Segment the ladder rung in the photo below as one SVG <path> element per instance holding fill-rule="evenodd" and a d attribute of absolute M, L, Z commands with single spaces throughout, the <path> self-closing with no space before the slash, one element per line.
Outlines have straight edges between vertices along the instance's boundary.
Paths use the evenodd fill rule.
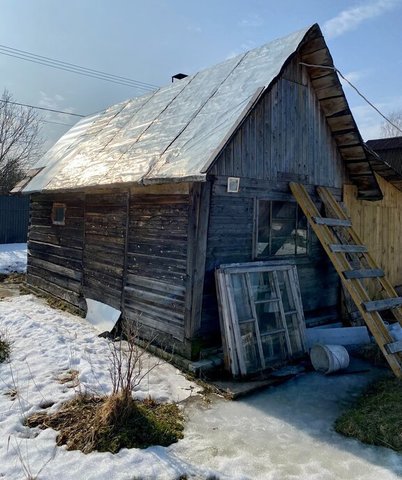
<path fill-rule="evenodd" d="M 386 349 L 388 353 L 392 354 L 400 352 L 402 352 L 402 340 L 401 340 L 388 344 L 385 345 L 385 349 Z"/>
<path fill-rule="evenodd" d="M 358 270 L 354 270 L 344 271 L 343 274 L 346 279 L 372 278 L 383 277 L 385 272 L 381 269 L 360 269 Z"/>
<path fill-rule="evenodd" d="M 314 216 L 316 217 L 312 217 L 315 223 L 319 225 L 336 226 L 351 227 L 353 223 L 349 220 L 336 218 L 330 218 L 318 217 Z"/>
<path fill-rule="evenodd" d="M 381 300 L 367 302 L 363 303 L 364 309 L 368 312 L 388 310 L 389 309 L 396 308 L 402 305 L 402 297 L 396 297 L 392 298 L 389 298 Z"/>
<path fill-rule="evenodd" d="M 367 252 L 367 248 L 365 245 L 339 244 L 330 244 L 329 247 L 330 248 L 332 252 L 337 253 L 363 253 Z"/>

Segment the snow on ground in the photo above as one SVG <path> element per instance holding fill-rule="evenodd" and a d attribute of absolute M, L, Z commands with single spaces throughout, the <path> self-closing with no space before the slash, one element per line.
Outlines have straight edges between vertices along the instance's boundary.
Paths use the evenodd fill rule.
<path fill-rule="evenodd" d="M 75 390 L 57 382 L 58 376 L 69 369 L 78 369 L 81 385 L 98 392 L 110 392 L 108 372 L 108 342 L 96 336 L 96 331 L 82 319 L 52 309 L 31 295 L 0 301 L 0 328 L 8 330 L 13 346 L 11 363 L 0 365 L 0 448 L 0 478 L 23 479 L 22 464 L 29 462 L 33 474 L 43 467 L 38 480 L 111 480 L 158 479 L 174 480 L 186 472 L 191 479 L 204 479 L 214 472 L 219 479 L 286 480 L 375 480 L 390 480 L 402 477 L 402 457 L 388 449 L 364 445 L 352 439 L 346 439 L 333 431 L 333 422 L 340 412 L 378 372 L 326 377 L 315 373 L 302 376 L 281 386 L 265 390 L 239 401 L 231 402 L 216 397 L 209 403 L 194 395 L 184 403 L 187 420 L 184 439 L 169 447 L 151 447 L 145 450 L 125 449 L 114 455 L 96 452 L 86 455 L 78 451 L 67 452 L 64 447 L 55 447 L 56 432 L 51 430 L 39 431 L 26 429 L 21 422 L 22 413 L 30 414 L 49 401 L 56 402 L 50 410 L 55 410 L 62 401 L 72 397 Z M 163 365 L 152 372 L 136 393 L 138 397 L 151 395 L 160 400 L 183 400 L 191 395 L 195 385 L 186 380 L 178 370 L 169 365 Z M 15 387 L 20 393 L 20 400 L 12 400 L 5 394 Z"/>
<path fill-rule="evenodd" d="M 21 273 L 26 271 L 27 259 L 27 243 L 16 243 L 14 244 L 0 244 L 0 273 L 6 273 L 17 272 Z"/>

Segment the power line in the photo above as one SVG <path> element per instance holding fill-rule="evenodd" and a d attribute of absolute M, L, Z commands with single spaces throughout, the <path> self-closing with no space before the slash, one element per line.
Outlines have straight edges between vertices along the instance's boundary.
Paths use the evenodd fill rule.
<path fill-rule="evenodd" d="M 0 99 L 0 102 L 4 103 L 8 103 L 13 105 L 22 106 L 26 107 L 45 111 L 49 111 L 54 113 L 58 113 L 66 115 L 74 116 L 79 117 L 85 117 L 87 115 L 73 113 L 59 110 L 42 107 L 25 104 L 11 101 L 7 100 Z"/>
<path fill-rule="evenodd" d="M 27 51 L 17 49 L 0 44 L 0 54 L 39 64 L 53 68 L 62 70 L 93 78 L 148 91 L 156 90 L 158 86 L 149 83 L 131 79 L 127 77 L 123 77 L 98 70 L 80 66 L 75 64 L 32 53 Z"/>
<path fill-rule="evenodd" d="M 67 126 L 72 127 L 75 125 L 73 124 L 69 124 L 61 122 L 52 121 L 43 119 L 41 119 L 38 121 L 42 123 L 53 124 Z"/>
<path fill-rule="evenodd" d="M 313 67 L 327 69 L 334 71 L 354 89 L 360 97 L 364 100 L 382 117 L 391 125 L 401 133 L 402 133 L 402 129 L 400 128 L 387 117 L 371 102 L 359 91 L 357 87 L 350 82 L 336 67 L 323 65 L 309 64 L 302 62 L 299 64 L 309 67 Z"/>

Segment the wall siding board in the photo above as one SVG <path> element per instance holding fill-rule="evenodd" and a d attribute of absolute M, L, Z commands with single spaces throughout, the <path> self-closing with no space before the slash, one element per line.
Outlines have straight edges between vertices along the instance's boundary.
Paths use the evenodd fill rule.
<path fill-rule="evenodd" d="M 391 184 L 376 174 L 377 180 L 384 195 L 383 201 L 371 202 L 357 199 L 357 188 L 352 185 L 345 185 L 344 190 L 344 201 L 352 220 L 354 226 L 358 234 L 382 269 L 383 269 L 392 285 L 402 285 L 402 249 L 400 248 L 402 233 L 402 220 L 401 215 L 402 193 Z M 371 293 L 375 295 L 377 292 L 372 288 Z"/>

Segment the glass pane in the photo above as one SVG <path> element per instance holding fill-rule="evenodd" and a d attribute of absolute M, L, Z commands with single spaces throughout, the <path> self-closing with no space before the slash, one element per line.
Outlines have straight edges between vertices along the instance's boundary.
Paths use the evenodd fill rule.
<path fill-rule="evenodd" d="M 253 322 L 248 322 L 239 325 L 240 329 L 242 347 L 243 347 L 244 356 L 247 372 L 250 372 L 258 370 L 262 368 L 258 350 L 257 339 L 254 324 Z"/>
<path fill-rule="evenodd" d="M 296 253 L 295 235 L 296 223 L 296 204 L 288 202 L 272 202 L 272 213 L 271 236 L 271 255 L 295 255 Z"/>
<path fill-rule="evenodd" d="M 261 340 L 262 342 L 263 353 L 267 366 L 271 363 L 276 360 L 283 360 L 286 356 L 286 347 L 285 343 L 284 334 L 276 334 L 270 335 L 262 336 Z"/>
<path fill-rule="evenodd" d="M 270 255 L 269 240 L 270 232 L 271 216 L 270 209 L 271 203 L 270 201 L 260 200 L 258 204 L 258 221 L 257 244 L 257 257 L 264 256 L 266 257 Z"/>
<path fill-rule="evenodd" d="M 291 315 L 286 315 L 287 326 L 293 355 L 299 354 L 303 352 L 303 348 L 301 338 L 300 331 L 298 325 L 298 319 L 296 313 Z"/>
<path fill-rule="evenodd" d="M 291 294 L 288 275 L 288 271 L 277 271 L 277 276 L 283 305 L 284 313 L 295 309 L 293 299 Z"/>
<path fill-rule="evenodd" d="M 252 292 L 253 294 L 253 301 L 257 301 L 271 299 L 276 297 L 272 281 L 272 272 L 256 272 L 249 274 Z"/>
<path fill-rule="evenodd" d="M 250 281 L 253 294 L 253 300 L 255 303 L 255 308 L 260 331 L 260 334 L 264 334 L 271 331 L 277 330 L 282 327 L 280 319 L 279 301 L 275 301 L 277 297 L 274 287 L 272 272 L 257 272 L 255 273 L 250 273 Z"/>
<path fill-rule="evenodd" d="M 245 274 L 234 274 L 230 276 L 232 282 L 234 299 L 239 323 L 246 320 L 253 318 L 252 312 L 251 310 L 250 301 L 247 289 Z"/>

